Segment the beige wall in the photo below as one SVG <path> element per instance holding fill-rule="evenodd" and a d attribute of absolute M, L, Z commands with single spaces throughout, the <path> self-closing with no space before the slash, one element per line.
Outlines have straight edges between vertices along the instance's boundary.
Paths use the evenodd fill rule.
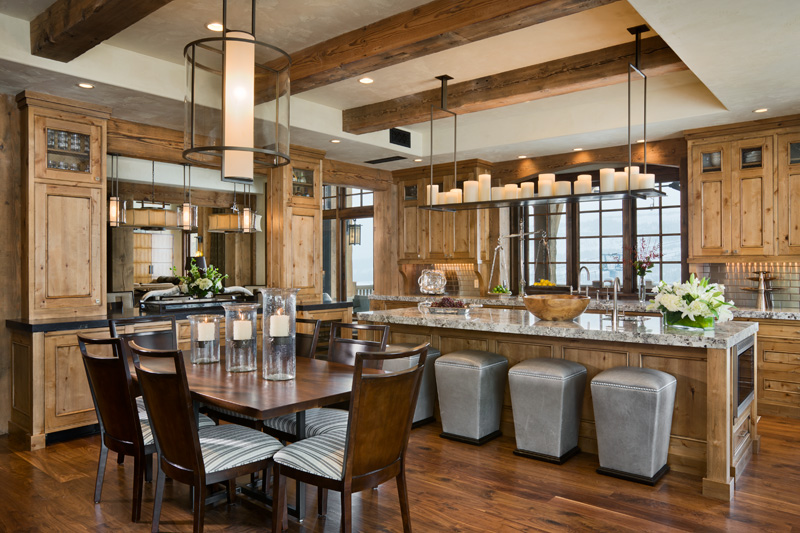
<path fill-rule="evenodd" d="M 21 299 L 20 292 L 21 220 L 20 213 L 21 197 L 19 115 L 13 95 L 0 94 L 0 227 L 6 228 L 6 238 L 0 239 L 0 271 L 3 277 L 2 288 L 0 292 L 0 396 L 0 434 L 5 434 L 10 413 L 10 334 L 5 325 L 6 319 L 17 318 L 21 315 L 20 303 Z"/>

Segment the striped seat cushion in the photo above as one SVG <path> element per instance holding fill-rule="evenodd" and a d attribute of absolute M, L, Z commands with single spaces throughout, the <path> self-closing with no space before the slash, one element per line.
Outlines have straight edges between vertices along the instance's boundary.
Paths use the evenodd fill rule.
<path fill-rule="evenodd" d="M 136 400 L 140 423 L 142 431 L 144 444 L 146 445 L 153 444 L 154 440 L 153 439 L 152 430 L 149 423 L 149 419 L 144 404 L 142 397 L 138 397 Z M 200 414 L 198 420 L 198 429 L 200 429 L 216 425 L 214 421 L 206 415 Z"/>
<path fill-rule="evenodd" d="M 234 424 L 216 426 L 203 428 L 199 432 L 199 439 L 205 467 L 207 474 L 244 465 L 272 457 L 279 450 L 284 446 L 276 439 L 259 431 Z"/>
<path fill-rule="evenodd" d="M 348 422 L 349 412 L 339 409 L 321 408 L 306 410 L 306 437 L 312 437 L 321 435 L 336 431 L 346 431 Z M 289 434 L 296 435 L 296 414 L 290 414 L 273 418 L 265 421 L 265 426 Z"/>
<path fill-rule="evenodd" d="M 276 453 L 273 458 L 275 463 L 287 466 L 297 470 L 335 480 L 342 480 L 343 474 L 344 452 L 347 432 L 338 431 L 305 439 L 287 446 Z"/>

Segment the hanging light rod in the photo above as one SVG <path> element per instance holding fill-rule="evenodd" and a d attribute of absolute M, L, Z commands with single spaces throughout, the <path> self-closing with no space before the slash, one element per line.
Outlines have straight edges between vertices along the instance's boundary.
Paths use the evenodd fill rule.
<path fill-rule="evenodd" d="M 289 164 L 289 105 L 290 87 L 289 72 L 291 61 L 290 55 L 275 46 L 256 40 L 256 0 L 251 0 L 248 20 L 244 22 L 246 29 L 238 29 L 236 24 L 242 24 L 243 20 L 231 21 L 229 14 L 247 14 L 246 9 L 228 10 L 228 0 L 222 0 L 222 31 L 220 36 L 204 38 L 189 43 L 184 49 L 188 83 L 185 101 L 185 128 L 183 157 L 188 161 L 221 168 L 221 180 L 252 185 L 255 172 L 265 173 L 268 169 Z M 255 109 L 256 80 L 259 88 L 270 88 L 270 100 Z"/>

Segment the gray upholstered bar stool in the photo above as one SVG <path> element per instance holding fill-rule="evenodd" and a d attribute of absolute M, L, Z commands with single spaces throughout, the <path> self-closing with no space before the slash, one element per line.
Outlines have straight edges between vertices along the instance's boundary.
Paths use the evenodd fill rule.
<path fill-rule="evenodd" d="M 500 422 L 508 363 L 505 357 L 491 352 L 475 350 L 459 350 L 439 357 L 435 364 L 435 373 L 443 430 L 441 437 L 477 445 L 481 445 L 500 435 Z"/>
<path fill-rule="evenodd" d="M 436 397 L 436 390 L 434 366 L 436 361 L 441 355 L 440 350 L 430 347 L 428 351 L 425 367 L 422 374 L 416 409 L 414 414 L 412 427 L 418 427 L 427 423 L 435 421 L 434 414 L 434 409 Z M 383 370 L 392 372 L 404 370 L 417 364 L 418 356 L 384 361 Z M 412 343 L 393 343 L 386 346 L 386 352 L 400 352 L 413 350 L 417 346 Z"/>
<path fill-rule="evenodd" d="M 509 370 L 509 382 L 516 437 L 517 449 L 514 454 L 558 464 L 562 464 L 580 451 L 578 447 L 578 436 L 582 404 L 587 374 L 586 368 L 578 363 L 562 359 L 544 358 L 526 359 Z"/>
<path fill-rule="evenodd" d="M 674 376 L 658 370 L 632 367 L 616 367 L 602 372 L 595 376 L 591 383 L 600 467 L 598 473 L 651 485 L 655 484 L 669 469 L 667 459 L 677 380 Z"/>

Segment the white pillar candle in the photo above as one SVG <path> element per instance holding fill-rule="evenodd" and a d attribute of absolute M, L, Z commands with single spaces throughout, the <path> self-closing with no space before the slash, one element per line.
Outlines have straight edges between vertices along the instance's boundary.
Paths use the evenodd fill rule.
<path fill-rule="evenodd" d="M 651 173 L 646 173 L 644 174 L 639 174 L 639 179 L 637 187 L 639 189 L 651 189 L 655 188 L 655 175 Z"/>
<path fill-rule="evenodd" d="M 269 337 L 288 337 L 290 333 L 290 319 L 288 315 L 282 314 L 278 314 L 270 316 L 269 327 Z"/>
<path fill-rule="evenodd" d="M 514 200 L 518 198 L 518 186 L 515 184 L 508 184 L 504 186 L 504 191 L 503 198 L 506 200 Z"/>
<path fill-rule="evenodd" d="M 491 174 L 482 174 L 478 176 L 479 190 L 479 201 L 487 201 L 491 200 Z"/>
<path fill-rule="evenodd" d="M 553 195 L 553 182 L 548 180 L 540 181 L 538 185 L 538 193 L 539 197 L 548 197 Z"/>
<path fill-rule="evenodd" d="M 614 190 L 619 191 L 623 191 L 628 190 L 628 176 L 627 172 L 624 171 L 620 172 L 614 172 Z"/>
<path fill-rule="evenodd" d="M 640 168 L 637 166 L 633 166 L 631 167 L 624 167 L 624 171 L 632 176 L 634 175 L 638 175 L 640 172 Z"/>
<path fill-rule="evenodd" d="M 502 187 L 491 187 L 491 200 L 494 201 L 503 200 L 504 198 L 504 192 L 503 194 L 504 188 Z"/>
<path fill-rule="evenodd" d="M 478 181 L 464 181 L 464 202 L 477 202 L 479 197 L 479 188 L 480 186 Z"/>
<path fill-rule="evenodd" d="M 462 203 L 462 193 L 461 189 L 452 189 L 447 192 L 447 203 L 449 204 Z"/>
<path fill-rule="evenodd" d="M 206 342 L 215 340 L 216 326 L 215 322 L 197 322 L 197 341 L 202 342 Z"/>
<path fill-rule="evenodd" d="M 427 205 L 435 205 L 437 202 L 438 188 L 440 187 L 437 185 L 426 185 L 427 201 Z"/>
<path fill-rule="evenodd" d="M 525 182 L 520 185 L 521 188 L 519 196 L 521 198 L 533 198 L 535 195 L 535 184 L 532 182 Z"/>
<path fill-rule="evenodd" d="M 244 340 L 248 340 L 252 338 L 252 324 L 250 320 L 235 320 L 233 323 L 233 340 L 238 341 Z"/>
<path fill-rule="evenodd" d="M 600 178 L 600 192 L 610 192 L 615 190 L 615 181 L 614 183 L 615 172 L 613 168 L 604 168 L 599 170 Z"/>
<path fill-rule="evenodd" d="M 571 183 L 568 181 L 563 181 L 559 182 L 555 182 L 555 186 L 554 190 L 556 196 L 566 196 L 572 194 L 571 187 Z"/>
<path fill-rule="evenodd" d="M 574 187 L 574 194 L 588 194 L 592 192 L 591 187 L 591 181 L 579 180 L 575 182 Z"/>
<path fill-rule="evenodd" d="M 549 173 L 544 173 L 538 175 L 539 182 L 541 182 L 544 180 L 548 180 L 552 182 L 556 181 L 555 180 L 555 174 Z"/>
<path fill-rule="evenodd" d="M 436 204 L 446 204 L 447 202 L 447 193 L 443 192 L 438 192 L 437 195 L 437 200 Z"/>

